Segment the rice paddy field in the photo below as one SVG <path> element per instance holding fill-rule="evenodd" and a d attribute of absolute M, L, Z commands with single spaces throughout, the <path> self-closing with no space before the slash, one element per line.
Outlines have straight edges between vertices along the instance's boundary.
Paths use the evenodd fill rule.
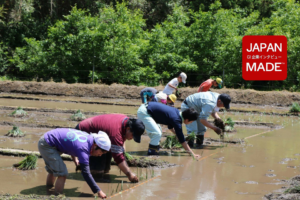
<path fill-rule="evenodd" d="M 205 133 L 206 143 L 201 147 L 192 150 L 201 156 L 200 160 L 195 160 L 182 150 L 166 150 L 156 159 L 166 161 L 175 165 L 163 168 L 149 167 L 131 167 L 132 171 L 140 177 L 140 183 L 130 183 L 125 175 L 121 173 L 117 166 L 113 165 L 109 174 L 93 176 L 97 183 L 107 195 L 107 199 L 144 200 L 174 199 L 229 200 L 250 200 L 265 199 L 265 195 L 284 186 L 287 180 L 299 174 L 299 169 L 300 150 L 298 144 L 300 137 L 299 131 L 300 127 L 299 116 L 285 116 L 289 109 L 285 107 L 259 106 L 243 104 L 232 104 L 233 112 L 220 112 L 220 117 L 224 120 L 231 118 L 235 123 L 235 131 L 226 134 L 223 141 L 211 129 Z M 33 151 L 38 151 L 37 143 L 40 137 L 48 131 L 57 127 L 67 127 L 74 128 L 79 122 L 73 117 L 77 110 L 81 111 L 80 116 L 89 117 L 106 113 L 122 113 L 135 117 L 140 101 L 136 99 L 106 98 L 107 99 L 69 96 L 34 95 L 7 93 L 0 93 L 0 148 Z M 0 155 L 0 182 L 1 194 L 26 195 L 41 196 L 50 195 L 54 188 L 46 188 L 45 183 L 47 174 L 44 168 L 44 163 L 42 159 L 38 158 L 36 169 L 32 170 L 18 170 L 13 165 L 21 162 L 25 157 L 12 154 L 10 155 Z M 65 160 L 69 172 L 64 191 L 66 198 L 73 199 L 93 199 L 94 195 L 80 173 L 76 173 L 74 162 Z M 146 157 L 148 146 L 150 140 L 148 136 L 144 135 L 140 144 L 130 141 L 126 141 L 126 151 L 136 157 Z M 11 137 L 5 135 L 12 130 L 14 125 L 24 133 L 24 137 Z M 19 117 L 11 115 L 19 106 L 27 113 Z M 172 134 L 163 126 L 164 136 Z M 180 107 L 181 101 L 174 106 Z M 233 143 L 225 141 L 241 141 Z"/>

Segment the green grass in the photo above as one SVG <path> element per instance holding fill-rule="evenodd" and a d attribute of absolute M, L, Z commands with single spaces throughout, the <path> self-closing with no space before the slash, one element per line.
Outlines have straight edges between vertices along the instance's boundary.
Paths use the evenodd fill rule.
<path fill-rule="evenodd" d="M 299 186 L 295 186 L 291 188 L 288 188 L 287 191 L 286 189 L 284 193 L 300 193 L 300 186 L 298 185 Z"/>
<path fill-rule="evenodd" d="M 13 137 L 21 137 L 25 136 L 25 133 L 24 133 L 19 129 L 20 128 L 14 125 L 12 130 L 9 131 L 6 135 L 6 136 Z"/>
<path fill-rule="evenodd" d="M 76 121 L 81 121 L 87 118 L 86 117 L 80 110 L 77 110 L 75 114 L 72 116 L 71 115 L 71 120 Z"/>
<path fill-rule="evenodd" d="M 16 117 L 22 117 L 27 115 L 27 111 L 26 113 L 22 108 L 23 107 L 19 107 L 9 115 Z"/>
<path fill-rule="evenodd" d="M 13 166 L 20 170 L 31 170 L 36 169 L 37 163 L 37 161 L 38 157 L 32 154 L 27 156 L 26 157 L 26 158 L 17 164 L 14 164 Z"/>
<path fill-rule="evenodd" d="M 181 144 L 176 137 L 177 136 L 167 136 L 166 140 L 161 143 L 162 148 L 168 149 L 177 148 L 182 148 L 182 145 Z"/>
<path fill-rule="evenodd" d="M 290 112 L 300 112 L 300 105 L 296 102 L 294 102 L 291 107 L 290 110 Z"/>

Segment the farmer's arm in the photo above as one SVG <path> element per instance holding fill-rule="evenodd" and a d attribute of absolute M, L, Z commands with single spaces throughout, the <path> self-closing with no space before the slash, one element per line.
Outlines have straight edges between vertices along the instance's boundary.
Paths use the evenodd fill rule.
<path fill-rule="evenodd" d="M 72 159 L 76 166 L 80 165 L 79 164 L 78 158 L 74 156 L 71 156 Z"/>
<path fill-rule="evenodd" d="M 218 134 L 220 134 L 222 130 L 208 122 L 207 119 L 213 112 L 213 106 L 209 105 L 204 105 L 206 106 L 203 106 L 199 116 L 200 120 L 201 123 L 205 126 L 212 129 Z"/>
<path fill-rule="evenodd" d="M 215 119 L 219 119 L 220 118 L 217 112 L 214 112 L 210 115 Z"/>
<path fill-rule="evenodd" d="M 123 144 L 124 151 L 125 153 L 126 149 L 125 140 Z"/>
<path fill-rule="evenodd" d="M 89 165 L 81 163 L 80 163 L 82 171 L 82 173 L 83 177 L 91 189 L 94 194 L 97 193 L 97 195 L 101 198 L 106 198 L 106 194 L 103 192 L 101 190 L 95 181 L 90 172 L 90 168 Z"/>
<path fill-rule="evenodd" d="M 198 89 L 198 92 L 202 92 L 203 88 L 204 87 L 200 85 Z"/>
<path fill-rule="evenodd" d="M 127 164 L 125 160 L 123 161 L 122 162 L 118 164 L 118 166 L 122 172 L 126 175 L 131 182 L 137 182 L 139 181 L 137 176 L 133 174 L 130 170 L 130 169 Z"/>
<path fill-rule="evenodd" d="M 178 80 L 175 79 L 171 80 L 168 84 L 168 86 L 176 90 L 177 90 L 177 87 L 173 85 L 175 81 L 176 81 Z"/>
<path fill-rule="evenodd" d="M 179 141 L 182 145 L 185 150 L 190 153 L 193 157 L 200 158 L 200 156 L 195 154 L 190 148 L 186 141 L 185 140 L 184 134 L 183 134 L 181 121 L 175 121 L 173 125 L 174 125 L 174 129 L 176 133 L 177 137 Z"/>

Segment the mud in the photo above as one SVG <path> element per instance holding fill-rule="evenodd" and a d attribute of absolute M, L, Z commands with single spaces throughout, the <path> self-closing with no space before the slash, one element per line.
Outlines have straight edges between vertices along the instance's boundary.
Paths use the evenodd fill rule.
<path fill-rule="evenodd" d="M 224 140 L 220 139 L 209 138 L 205 138 L 204 143 L 204 144 L 209 145 L 213 145 L 228 144 L 243 144 L 246 142 L 242 139 L 238 138 L 227 138 L 229 139 L 225 138 Z"/>
<path fill-rule="evenodd" d="M 170 163 L 166 161 L 162 160 L 163 159 L 155 156 L 143 157 L 138 157 L 134 156 L 133 159 L 129 160 L 127 160 L 127 164 L 131 167 L 135 167 L 150 168 L 167 168 L 177 166 L 176 164 Z"/>
<path fill-rule="evenodd" d="M 9 92 L 29 94 L 36 94 L 64 96 L 94 97 L 109 98 L 118 98 L 135 99 L 139 99 L 139 92 L 146 86 L 130 86 L 118 84 L 107 85 L 75 84 L 56 83 L 48 82 L 33 82 L 11 81 L 0 81 L 0 92 Z M 300 94 L 297 92 L 278 91 L 274 92 L 257 91 L 249 89 L 245 90 L 237 89 L 225 89 L 212 89 L 212 91 L 220 93 L 225 93 L 229 94 L 232 98 L 232 103 L 244 103 L 260 105 L 267 105 L 288 106 L 292 104 L 292 102 L 300 102 Z M 179 89 L 181 93 L 181 99 L 185 99 L 187 96 L 196 92 L 198 88 L 192 88 L 187 87 Z M 158 91 L 163 90 L 164 86 L 155 87 Z"/>
<path fill-rule="evenodd" d="M 13 195 L 6 193 L 8 194 L 0 194 L 0 199 L 3 200 L 24 200 L 22 199 L 31 200 L 50 200 L 48 199 L 55 200 L 70 200 L 70 198 L 68 198 L 62 195 L 58 196 L 50 195 L 52 196 L 44 196 L 32 194 L 30 195 L 21 195 L 17 194 Z"/>
<path fill-rule="evenodd" d="M 265 195 L 265 199 L 270 200 L 299 200 L 300 198 L 300 175 L 298 175 L 294 177 L 287 181 L 286 182 L 286 186 L 284 186 L 280 189 L 273 192 L 269 194 Z"/>

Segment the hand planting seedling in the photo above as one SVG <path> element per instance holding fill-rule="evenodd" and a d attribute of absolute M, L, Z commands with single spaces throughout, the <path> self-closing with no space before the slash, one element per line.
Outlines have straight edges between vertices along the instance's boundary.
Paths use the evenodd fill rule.
<path fill-rule="evenodd" d="M 20 128 L 14 125 L 12 130 L 9 131 L 6 135 L 6 136 L 13 137 L 21 137 L 25 136 L 25 133 L 24 133 L 19 129 Z"/>
<path fill-rule="evenodd" d="M 72 116 L 71 115 L 71 120 L 76 121 L 81 121 L 87 118 L 86 117 L 80 110 L 77 110 L 75 114 Z"/>
<path fill-rule="evenodd" d="M 26 157 L 26 158 L 17 164 L 14 164 L 13 166 L 18 169 L 21 170 L 31 170 L 35 169 L 37 165 L 37 161 L 38 157 L 32 154 L 31 154 L 27 156 Z"/>
<path fill-rule="evenodd" d="M 22 108 L 23 107 L 19 107 L 14 111 L 10 114 L 10 115 L 14 117 L 23 117 L 27 115 L 27 111 L 26 113 Z"/>

